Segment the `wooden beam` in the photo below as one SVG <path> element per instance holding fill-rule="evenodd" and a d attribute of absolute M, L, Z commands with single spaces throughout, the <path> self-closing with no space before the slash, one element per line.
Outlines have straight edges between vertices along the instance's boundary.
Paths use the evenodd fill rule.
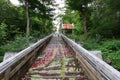
<path fill-rule="evenodd" d="M 29 60 L 32 61 L 30 60 L 34 60 L 32 59 L 36 57 L 32 57 L 38 55 L 37 53 L 40 48 L 45 45 L 46 45 L 46 43 L 50 40 L 53 35 L 53 34 L 50 35 L 42 39 L 29 47 L 23 50 L 17 54 L 1 63 L 0 66 L 0 80 L 3 80 L 1 79 L 6 80 L 10 80 L 11 77 L 15 75 L 18 71 L 23 71 L 21 70 L 20 70 L 25 64 L 26 63 L 28 62 L 29 64 L 28 65 L 32 62 L 29 62 Z"/>
<path fill-rule="evenodd" d="M 77 55 L 82 56 L 95 70 L 103 77 L 104 77 L 105 80 L 120 80 L 120 72 L 115 69 L 111 66 L 109 65 L 105 62 L 94 55 L 92 54 L 81 46 L 80 46 L 76 43 L 70 39 L 65 36 L 61 34 L 62 37 L 67 44 L 73 48 L 78 52 Z M 96 76 L 96 73 L 94 73 L 94 76 Z"/>

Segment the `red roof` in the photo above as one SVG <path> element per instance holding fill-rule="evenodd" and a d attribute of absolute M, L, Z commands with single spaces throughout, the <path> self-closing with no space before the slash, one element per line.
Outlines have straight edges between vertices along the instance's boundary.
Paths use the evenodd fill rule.
<path fill-rule="evenodd" d="M 62 24 L 62 29 L 74 29 L 74 25 L 72 24 Z"/>

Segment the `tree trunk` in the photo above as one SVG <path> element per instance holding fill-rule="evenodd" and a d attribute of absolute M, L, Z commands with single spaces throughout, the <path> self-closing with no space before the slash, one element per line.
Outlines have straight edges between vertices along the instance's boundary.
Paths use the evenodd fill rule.
<path fill-rule="evenodd" d="M 84 40 L 88 39 L 87 38 L 87 22 L 86 15 L 83 15 L 83 21 L 84 33 Z"/>
<path fill-rule="evenodd" d="M 41 21 L 43 21 L 42 24 L 41 28 L 42 26 L 42 33 L 46 33 L 44 32 L 45 30 L 46 24 L 45 26 L 46 22 L 46 19 L 45 18 Z"/>
<path fill-rule="evenodd" d="M 88 39 L 87 38 L 87 4 L 83 9 L 82 17 L 83 19 L 83 24 L 84 36 L 84 40 Z"/>
<path fill-rule="evenodd" d="M 29 31 L 30 33 L 29 28 L 30 23 L 29 14 L 29 5 L 28 0 L 25 0 L 26 12 L 27 21 L 26 34 L 26 41 L 29 45 Z"/>

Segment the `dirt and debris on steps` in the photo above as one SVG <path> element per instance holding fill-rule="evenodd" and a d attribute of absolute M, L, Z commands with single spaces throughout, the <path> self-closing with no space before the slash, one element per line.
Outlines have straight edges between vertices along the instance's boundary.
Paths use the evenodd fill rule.
<path fill-rule="evenodd" d="M 80 66 L 80 65 L 77 60 L 73 58 L 70 51 L 65 45 L 65 44 L 62 39 L 58 36 L 54 36 L 46 47 L 40 54 L 43 53 L 43 55 L 38 56 L 38 57 L 32 65 L 28 72 L 27 72 L 25 76 L 22 80 L 89 80 Z"/>

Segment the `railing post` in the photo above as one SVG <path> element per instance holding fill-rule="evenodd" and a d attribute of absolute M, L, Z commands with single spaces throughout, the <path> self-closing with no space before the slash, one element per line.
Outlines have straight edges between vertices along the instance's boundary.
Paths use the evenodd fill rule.
<path fill-rule="evenodd" d="M 4 75 L 4 79 L 2 80 L 9 80 L 10 76 L 9 73 L 10 75 L 11 69 L 12 68 L 10 68 L 6 70 Z"/>

